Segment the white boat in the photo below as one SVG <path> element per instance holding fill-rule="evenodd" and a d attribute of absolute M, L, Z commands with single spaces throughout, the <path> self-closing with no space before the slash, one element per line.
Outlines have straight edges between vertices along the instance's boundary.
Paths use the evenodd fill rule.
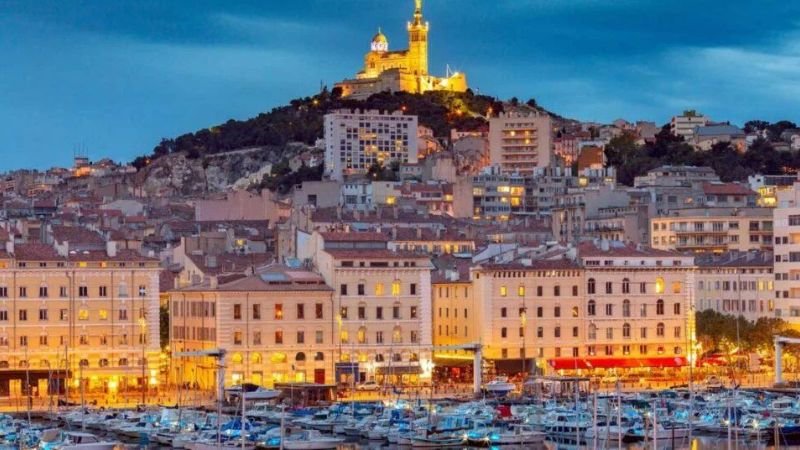
<path fill-rule="evenodd" d="M 464 446 L 465 440 L 463 436 L 436 435 L 431 436 L 416 436 L 411 439 L 411 446 L 414 448 L 433 448 L 456 447 Z"/>
<path fill-rule="evenodd" d="M 677 427 L 665 427 L 660 424 L 659 423 L 656 430 L 650 429 L 647 430 L 647 436 L 649 440 L 653 440 L 655 438 L 659 440 L 680 439 L 688 437 L 690 429 L 687 427 L 675 426 Z"/>
<path fill-rule="evenodd" d="M 535 430 L 532 426 L 526 425 L 514 425 L 511 429 L 498 433 L 496 438 L 490 434 L 490 445 L 533 445 L 543 443 L 545 438 L 545 434 Z"/>
<path fill-rule="evenodd" d="M 52 429 L 43 431 L 38 448 L 44 450 L 114 450 L 119 444 L 119 442 L 106 441 L 102 441 L 96 436 L 89 433 L 64 431 L 59 429 Z"/>
<path fill-rule="evenodd" d="M 489 394 L 498 396 L 502 396 L 506 395 L 515 389 L 515 385 L 512 383 L 510 383 L 506 377 L 497 377 L 497 378 L 484 385 L 484 390 Z"/>
<path fill-rule="evenodd" d="M 287 450 L 320 450 L 335 449 L 346 440 L 343 438 L 334 437 L 324 435 L 315 430 L 308 430 L 300 433 L 293 434 L 287 437 L 284 437 L 283 448 Z"/>
<path fill-rule="evenodd" d="M 262 401 L 275 399 L 281 395 L 281 391 L 277 390 L 263 388 L 259 386 L 253 390 L 245 390 L 245 398 L 249 401 Z M 233 397 L 237 397 L 241 396 L 242 390 L 242 386 L 233 386 L 226 389 L 226 393 Z"/>

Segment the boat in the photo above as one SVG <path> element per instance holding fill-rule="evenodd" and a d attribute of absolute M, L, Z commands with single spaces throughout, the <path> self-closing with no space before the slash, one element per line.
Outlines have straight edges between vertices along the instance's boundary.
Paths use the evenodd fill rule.
<path fill-rule="evenodd" d="M 96 436 L 89 433 L 65 431 L 58 429 L 50 429 L 43 432 L 39 442 L 38 448 L 42 450 L 114 450 L 119 444 L 119 442 L 113 441 L 102 441 Z"/>
<path fill-rule="evenodd" d="M 488 394 L 496 396 L 504 396 L 508 394 L 515 389 L 516 386 L 512 383 L 509 382 L 507 377 L 497 377 L 497 378 L 485 384 L 483 388 L 486 392 Z"/>
<path fill-rule="evenodd" d="M 464 445 L 466 439 L 462 436 L 438 435 L 433 435 L 431 436 L 415 436 L 411 438 L 411 446 L 414 448 L 433 448 L 456 447 Z"/>
<path fill-rule="evenodd" d="M 536 430 L 531 425 L 515 424 L 509 429 L 491 429 L 483 431 L 477 430 L 472 431 L 467 434 L 467 444 L 474 447 L 492 447 L 500 445 L 535 445 L 543 443 L 545 439 L 545 434 Z"/>
<path fill-rule="evenodd" d="M 293 434 L 287 437 L 284 437 L 283 448 L 287 450 L 320 450 L 335 449 L 346 440 L 343 438 L 328 436 L 322 434 L 316 430 L 307 430 L 300 433 Z"/>

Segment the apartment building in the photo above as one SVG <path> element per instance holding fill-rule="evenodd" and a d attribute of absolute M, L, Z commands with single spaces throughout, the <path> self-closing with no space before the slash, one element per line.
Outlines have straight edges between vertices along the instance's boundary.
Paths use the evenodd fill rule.
<path fill-rule="evenodd" d="M 336 323 L 338 339 L 336 374 L 337 381 L 351 380 L 354 373 L 358 381 L 371 380 L 393 384 L 413 384 L 423 381 L 430 381 L 433 368 L 431 349 L 432 340 L 431 275 L 432 264 L 426 255 L 407 251 L 393 251 L 388 248 L 386 236 L 380 233 L 314 232 L 309 244 L 312 248 L 313 260 L 318 271 L 335 291 L 333 301 L 337 312 Z"/>
<path fill-rule="evenodd" d="M 509 219 L 512 214 L 524 212 L 525 178 L 517 174 L 506 174 L 497 166 L 489 166 L 479 175 L 473 177 L 472 197 L 473 213 L 473 219 L 500 220 L 504 221 Z"/>
<path fill-rule="evenodd" d="M 669 368 L 685 366 L 688 362 L 687 358 L 689 342 L 694 340 L 694 268 L 692 256 L 612 241 L 583 242 L 577 248 L 579 262 L 584 269 L 586 298 L 585 307 L 585 358 L 553 360 L 550 364 L 553 369 L 582 368 L 629 368 L 648 367 Z"/>
<path fill-rule="evenodd" d="M 698 252 L 722 253 L 730 251 L 770 250 L 773 246 L 773 227 L 772 210 L 767 208 L 696 208 L 676 210 L 670 216 L 655 217 L 650 220 L 652 240 L 652 247 L 657 249 Z"/>
<path fill-rule="evenodd" d="M 538 167 L 545 167 L 550 165 L 553 153 L 552 132 L 552 122 L 549 115 L 534 112 L 528 113 L 521 113 L 509 112 L 490 119 L 489 130 L 489 144 L 490 164 L 499 166 L 502 173 L 525 175 L 530 175 Z"/>
<path fill-rule="evenodd" d="M 774 241 L 774 263 L 775 315 L 788 321 L 794 326 L 800 325 L 800 182 L 795 182 L 791 189 L 777 190 L 777 207 L 772 210 L 775 230 Z"/>
<path fill-rule="evenodd" d="M 143 388 L 154 389 L 164 381 L 159 370 L 160 343 L 159 334 L 159 261 L 128 250 L 118 250 L 112 241 L 104 250 L 70 250 L 68 244 L 58 248 L 44 244 L 14 244 L 8 241 L 5 252 L 0 253 L 0 396 L 17 395 L 26 392 L 41 396 L 70 391 L 73 399 L 79 392 L 108 394 L 111 400 L 125 396 L 139 396 Z"/>
<path fill-rule="evenodd" d="M 681 115 L 672 117 L 670 123 L 670 131 L 673 135 L 682 137 L 687 140 L 695 136 L 695 128 L 705 126 L 710 122 L 709 118 L 692 110 L 686 111 Z"/>
<path fill-rule="evenodd" d="M 477 312 L 469 270 L 469 260 L 457 261 L 453 267 L 437 271 L 432 276 L 432 333 L 435 368 L 439 379 L 469 380 L 472 374 L 474 355 L 473 351 L 453 347 L 473 345 L 480 342 L 481 329 L 484 325 L 482 318 Z"/>
<path fill-rule="evenodd" d="M 585 310 L 584 271 L 576 262 L 565 259 L 550 260 L 518 261 L 510 263 L 485 263 L 472 269 L 471 276 L 474 287 L 475 316 L 480 318 L 480 341 L 483 345 L 484 358 L 490 360 L 498 373 L 514 374 L 520 372 L 549 372 L 548 364 L 556 359 L 585 357 Z"/>
<path fill-rule="evenodd" d="M 301 267 L 280 265 L 270 265 L 259 269 L 249 277 L 242 274 L 221 276 L 206 283 L 169 292 L 171 351 L 195 351 L 221 348 L 227 350 L 223 363 L 226 367 L 225 386 L 247 382 L 270 387 L 277 383 L 294 382 L 334 383 L 335 348 L 333 290 L 320 275 Z M 172 377 L 179 382 L 196 383 L 206 390 L 216 385 L 216 370 L 212 360 L 194 357 L 174 359 Z"/>
<path fill-rule="evenodd" d="M 345 176 L 366 174 L 371 165 L 377 163 L 387 167 L 393 162 L 414 164 L 418 162 L 418 116 L 405 115 L 400 111 L 385 113 L 376 110 L 360 111 L 339 110 L 325 115 L 324 120 L 325 152 L 325 173 L 333 180 L 342 181 Z"/>
<path fill-rule="evenodd" d="M 720 254 L 709 254 L 697 256 L 695 262 L 697 266 L 696 283 L 696 302 L 698 311 L 711 310 L 724 314 L 742 316 L 753 322 L 764 317 L 775 317 L 773 261 L 773 253 L 768 251 L 758 251 L 740 252 L 734 251 Z"/>

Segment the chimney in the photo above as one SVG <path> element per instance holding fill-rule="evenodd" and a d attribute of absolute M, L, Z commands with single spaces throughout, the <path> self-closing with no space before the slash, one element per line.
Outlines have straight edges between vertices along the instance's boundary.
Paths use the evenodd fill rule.
<path fill-rule="evenodd" d="M 436 238 L 439 239 L 441 238 L 441 234 L 442 232 L 441 228 L 438 228 L 437 226 L 435 233 Z"/>
<path fill-rule="evenodd" d="M 116 241 L 114 241 L 110 240 L 106 242 L 106 250 L 107 256 L 113 258 L 117 256 L 117 245 Z"/>
<path fill-rule="evenodd" d="M 213 276 L 209 277 L 209 284 L 211 289 L 217 289 L 218 287 L 218 279 L 216 276 Z"/>
<path fill-rule="evenodd" d="M 361 217 L 360 212 L 358 209 L 355 209 L 353 212 L 353 218 L 355 221 L 359 221 Z"/>
<path fill-rule="evenodd" d="M 342 219 L 342 207 L 337 205 L 336 210 L 337 219 L 340 220 Z"/>

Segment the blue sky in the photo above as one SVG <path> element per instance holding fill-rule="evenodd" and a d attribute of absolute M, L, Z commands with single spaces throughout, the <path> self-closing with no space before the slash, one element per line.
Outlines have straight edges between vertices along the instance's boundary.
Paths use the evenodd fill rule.
<path fill-rule="evenodd" d="M 93 160 L 107 155 L 123 162 L 150 151 L 162 137 L 170 137 L 233 119 L 245 119 L 294 98 L 317 92 L 321 82 L 331 84 L 356 72 L 378 26 L 386 33 L 393 49 L 406 47 L 405 23 L 411 16 L 413 0 L 284 0 L 206 1 L 119 0 L 95 2 L 72 0 L 0 0 L 0 54 L 4 56 L 0 76 L 0 171 L 23 167 L 43 168 L 70 163 L 74 149 L 86 149 Z M 788 0 L 657 0 L 425 0 L 425 17 L 431 24 L 431 71 L 443 74 L 446 65 L 465 72 L 473 89 L 500 97 L 536 98 L 540 104 L 560 114 L 583 120 L 609 121 L 619 117 L 665 122 L 675 112 L 694 107 L 716 119 L 741 123 L 751 118 L 800 121 L 800 1 Z"/>

